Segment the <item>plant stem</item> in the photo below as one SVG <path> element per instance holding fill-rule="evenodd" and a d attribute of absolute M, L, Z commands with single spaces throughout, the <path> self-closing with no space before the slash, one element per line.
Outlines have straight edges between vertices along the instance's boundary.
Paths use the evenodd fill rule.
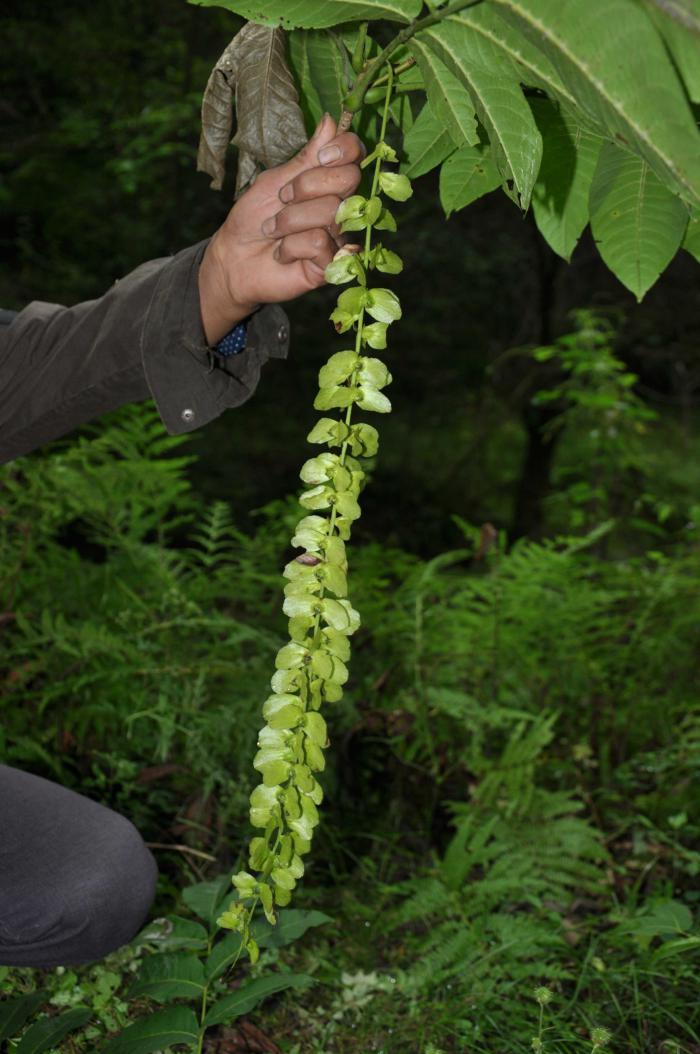
<path fill-rule="evenodd" d="M 196 1054 L 202 1054 L 204 1037 L 206 1030 L 205 1025 L 208 997 L 208 982 L 204 987 L 202 992 L 201 1003 L 200 1023 L 197 1043 Z M 212 937 L 210 933 L 207 943 L 207 961 L 212 951 Z"/>
<path fill-rule="evenodd" d="M 395 78 L 399 77 L 405 72 L 416 64 L 416 60 L 413 55 L 393 68 L 393 74 Z M 372 87 L 379 87 L 386 83 L 389 77 L 389 74 L 384 74 L 372 82 Z M 395 87 L 395 91 L 401 90 L 402 86 L 398 83 Z"/>
<path fill-rule="evenodd" d="M 393 68 L 389 65 L 386 81 L 387 85 L 379 139 L 379 143 L 383 142 L 386 134 L 390 104 L 392 95 L 394 74 Z M 357 325 L 355 351 L 359 355 L 362 350 L 362 341 L 365 310 L 363 306 L 360 311 Z M 363 267 L 368 268 L 373 227 L 370 225 L 366 228 L 364 249 L 362 253 Z M 378 155 L 375 164 L 370 194 L 370 199 L 376 196 L 382 164 L 382 158 Z M 349 440 L 345 440 L 341 449 L 340 458 L 341 464 L 345 464 Z M 345 424 L 349 427 L 351 422 L 353 405 L 351 403 L 346 410 Z M 356 369 L 349 379 L 349 385 L 353 384 L 357 373 Z M 335 509 L 334 507 L 331 520 L 331 526 L 334 522 Z"/>
<path fill-rule="evenodd" d="M 352 91 L 343 102 L 343 112 L 338 127 L 339 132 L 347 131 L 354 115 L 362 106 L 365 94 L 374 83 L 374 78 L 395 50 L 421 31 L 439 23 L 462 10 L 480 5 L 485 0 L 456 0 L 452 4 L 421 18 L 415 19 L 395 36 L 373 61 L 368 64 L 357 80 Z"/>

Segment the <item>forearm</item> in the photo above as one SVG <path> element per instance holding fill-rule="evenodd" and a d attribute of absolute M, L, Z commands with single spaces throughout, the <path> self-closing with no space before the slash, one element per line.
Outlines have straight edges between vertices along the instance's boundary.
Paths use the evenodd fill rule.
<path fill-rule="evenodd" d="M 259 378 L 261 364 L 269 357 L 284 357 L 288 344 L 286 318 L 280 308 L 267 308 L 253 315 L 246 351 L 232 360 L 220 361 L 206 339 L 200 307 L 199 268 L 207 243 L 201 243 L 173 257 L 148 262 L 114 285 L 102 298 L 70 308 L 33 302 L 7 327 L 0 327 L 0 463 L 21 455 L 124 403 L 153 397 L 169 432 L 178 433 L 200 427 L 228 407 L 240 404 L 252 394 Z"/>

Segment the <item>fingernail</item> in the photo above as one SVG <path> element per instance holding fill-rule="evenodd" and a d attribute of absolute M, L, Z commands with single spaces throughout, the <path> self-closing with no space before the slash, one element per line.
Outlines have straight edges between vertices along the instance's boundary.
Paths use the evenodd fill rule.
<path fill-rule="evenodd" d="M 282 187 L 279 193 L 279 197 L 282 202 L 287 203 L 292 202 L 294 195 L 294 190 L 293 185 L 290 183 Z"/>
<path fill-rule="evenodd" d="M 319 161 L 323 164 L 329 164 L 340 158 L 341 154 L 341 151 L 339 147 L 335 145 L 331 145 L 323 148 L 318 155 Z"/>
<path fill-rule="evenodd" d="M 275 231 L 277 220 L 276 222 L 276 217 L 270 217 L 264 221 L 261 228 L 262 232 L 265 236 L 269 236 Z"/>

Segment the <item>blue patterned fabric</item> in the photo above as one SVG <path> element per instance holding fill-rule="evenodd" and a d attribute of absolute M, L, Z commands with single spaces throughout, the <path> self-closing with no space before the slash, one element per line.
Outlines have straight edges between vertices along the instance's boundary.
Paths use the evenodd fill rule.
<path fill-rule="evenodd" d="M 217 353 L 223 357 L 226 357 L 238 354 L 243 351 L 246 345 L 247 335 L 247 322 L 244 321 L 239 324 L 217 344 L 215 349 Z"/>

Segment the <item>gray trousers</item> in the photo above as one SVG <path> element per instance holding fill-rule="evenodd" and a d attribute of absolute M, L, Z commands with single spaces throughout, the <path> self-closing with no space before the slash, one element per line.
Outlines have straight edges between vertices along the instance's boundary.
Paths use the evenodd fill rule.
<path fill-rule="evenodd" d="M 122 816 L 74 792 L 39 777 L 0 764 L 0 965 L 38 967 L 79 964 L 98 960 L 130 940 L 143 923 L 154 896 L 157 873 L 155 861 L 133 825 Z"/>

